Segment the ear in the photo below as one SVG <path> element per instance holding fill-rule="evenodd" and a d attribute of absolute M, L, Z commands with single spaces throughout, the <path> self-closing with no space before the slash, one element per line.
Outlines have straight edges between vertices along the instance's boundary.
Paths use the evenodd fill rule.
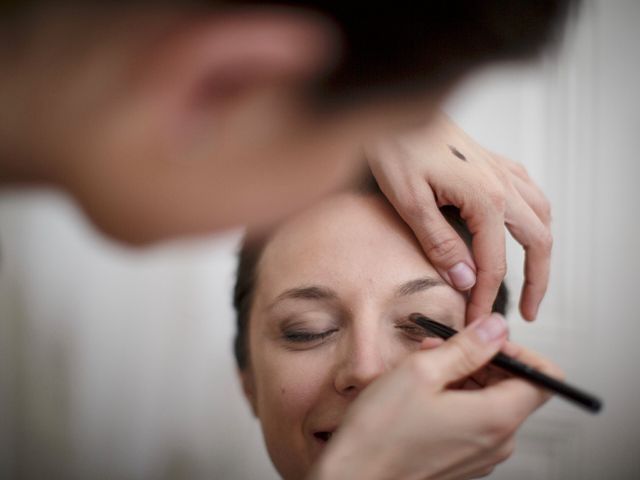
<path fill-rule="evenodd" d="M 221 12 L 204 19 L 189 17 L 172 32 L 160 39 L 152 59 L 146 63 L 149 67 L 144 74 L 163 96 L 155 98 L 174 99 L 177 106 L 204 106 L 218 108 L 257 89 L 275 85 L 289 85 L 310 80 L 332 67 L 336 60 L 337 52 L 337 32 L 329 22 L 309 12 L 286 9 L 270 9 L 255 7 Z"/>
<path fill-rule="evenodd" d="M 256 418 L 259 418 L 255 388 L 255 383 L 253 375 L 251 368 L 247 368 L 244 370 L 239 370 L 238 373 L 240 377 L 242 385 L 243 392 L 251 407 L 253 413 Z"/>

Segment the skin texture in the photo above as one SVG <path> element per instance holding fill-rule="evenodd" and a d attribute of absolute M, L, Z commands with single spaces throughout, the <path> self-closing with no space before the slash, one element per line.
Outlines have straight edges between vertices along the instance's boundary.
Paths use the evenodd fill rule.
<path fill-rule="evenodd" d="M 249 322 L 250 367 L 242 373 L 244 391 L 261 423 L 268 451 L 279 473 L 286 479 L 304 478 L 315 464 L 317 478 L 353 478 L 352 464 L 342 461 L 364 439 L 358 417 L 342 430 L 352 404 L 371 383 L 396 371 L 384 393 L 408 393 L 406 381 L 419 385 L 402 367 L 418 351 L 446 352 L 440 341 L 428 338 L 406 318 L 417 311 L 460 330 L 465 326 L 465 296 L 448 285 L 427 260 L 413 234 L 388 204 L 378 197 L 347 193 L 332 197 L 284 224 L 267 245 L 259 264 L 256 294 Z M 439 474 L 451 469 L 456 476 L 449 478 L 469 478 L 505 459 L 513 447 L 512 435 L 517 423 L 548 397 L 530 386 L 528 405 L 519 405 L 520 413 L 499 437 L 483 443 L 482 438 L 471 445 L 447 443 L 457 457 L 429 467 Z M 482 366 L 476 358 L 465 374 L 452 379 L 448 388 L 476 390 L 483 385 L 492 385 L 505 378 L 499 372 L 484 370 L 468 380 L 467 376 Z M 498 320 L 492 331 L 492 340 L 483 346 L 466 345 L 484 362 L 504 341 L 506 332 L 503 320 Z M 317 432 L 335 432 L 339 427 L 341 432 L 330 440 L 329 445 L 339 444 L 337 459 L 316 463 L 328 443 L 316 437 Z M 378 399 L 358 410 L 389 420 L 381 411 Z M 406 426 L 411 417 L 403 406 L 396 427 L 410 434 L 412 430 Z M 446 419 L 458 410 L 444 405 L 439 415 Z M 390 478 L 405 478 L 397 465 L 385 465 L 399 476 Z M 487 455 L 474 463 L 470 458 L 484 451 Z M 321 470 L 325 465 L 340 466 L 339 470 Z M 406 409 L 424 410 L 409 402 Z M 363 468 L 373 460 L 369 458 L 355 469 Z M 462 345 L 470 340 L 460 333 Z M 418 464 L 415 468 L 424 471 L 426 466 Z M 407 456 L 397 453 L 395 461 Z M 442 436 L 437 429 L 431 435 Z"/>

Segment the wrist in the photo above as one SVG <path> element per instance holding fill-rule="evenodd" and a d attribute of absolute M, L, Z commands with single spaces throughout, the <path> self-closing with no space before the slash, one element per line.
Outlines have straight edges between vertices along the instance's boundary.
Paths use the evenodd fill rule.
<path fill-rule="evenodd" d="M 350 480 L 356 478 L 365 478 L 369 480 L 396 480 L 401 477 L 390 471 L 388 463 L 384 460 L 388 457 L 389 450 L 385 448 L 365 451 L 361 448 L 354 451 L 352 443 L 330 445 L 314 465 L 307 480 Z"/>

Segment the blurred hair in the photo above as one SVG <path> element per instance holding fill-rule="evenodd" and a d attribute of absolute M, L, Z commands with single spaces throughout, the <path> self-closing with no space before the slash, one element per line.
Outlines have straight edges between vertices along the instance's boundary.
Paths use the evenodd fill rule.
<path fill-rule="evenodd" d="M 25 18 L 43 6 L 60 5 L 116 9 L 169 7 L 178 11 L 187 9 L 210 10 L 272 6 L 303 8 L 332 19 L 342 35 L 343 52 L 335 68 L 311 87 L 313 96 L 327 106 L 381 94 L 403 95 L 427 88 L 445 87 L 473 68 L 491 61 L 528 59 L 538 54 L 544 47 L 556 39 L 569 12 L 580 0 L 444 0 L 393 2 L 351 2 L 343 0 L 290 0 L 272 1 L 228 0 L 131 0 L 125 3 L 102 0 L 79 0 L 54 3 L 50 0 L 16 0 L 3 3 L 0 25 L 5 34 L 12 30 L 14 34 L 29 30 Z M 77 21 L 80 26 L 84 20 L 79 14 Z"/>
<path fill-rule="evenodd" d="M 556 41 L 568 15 L 578 0 L 444 0 L 393 2 L 350 2 L 342 0 L 323 1 L 304 0 L 278 2 L 282 4 L 310 8 L 335 21 L 343 36 L 344 52 L 339 65 L 319 85 L 320 100 L 332 99 L 337 102 L 352 101 L 378 94 L 393 95 L 411 94 L 426 88 L 444 88 L 478 66 L 494 61 L 515 60 L 526 60 L 536 56 L 547 46 Z"/>
<path fill-rule="evenodd" d="M 235 285 L 233 295 L 233 303 L 236 314 L 236 330 L 234 342 L 234 356 L 239 369 L 244 370 L 249 366 L 249 354 L 248 337 L 249 321 L 258 278 L 258 266 L 265 248 L 277 229 L 276 227 L 269 232 L 257 234 L 247 233 L 242 243 L 238 256 L 238 264 Z M 470 248 L 472 236 L 468 229 L 457 208 L 452 206 L 445 206 L 440 208 L 443 215 Z M 361 184 L 356 187 L 355 191 L 363 195 L 373 195 L 387 202 L 386 198 L 379 188 L 373 176 L 368 172 Z M 506 314 L 508 302 L 508 291 L 506 285 L 502 281 L 492 308 L 493 312 Z"/>

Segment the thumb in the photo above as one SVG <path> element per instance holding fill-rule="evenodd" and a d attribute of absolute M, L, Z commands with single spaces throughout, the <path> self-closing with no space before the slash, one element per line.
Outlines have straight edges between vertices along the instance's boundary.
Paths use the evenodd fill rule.
<path fill-rule="evenodd" d="M 505 319 L 500 315 L 495 313 L 481 318 L 473 322 L 466 328 L 446 342 L 439 348 L 425 352 L 425 360 L 428 356 L 428 363 L 438 371 L 437 377 L 439 386 L 445 386 L 451 383 L 469 376 L 487 364 L 500 349 L 506 340 L 508 331 Z"/>

